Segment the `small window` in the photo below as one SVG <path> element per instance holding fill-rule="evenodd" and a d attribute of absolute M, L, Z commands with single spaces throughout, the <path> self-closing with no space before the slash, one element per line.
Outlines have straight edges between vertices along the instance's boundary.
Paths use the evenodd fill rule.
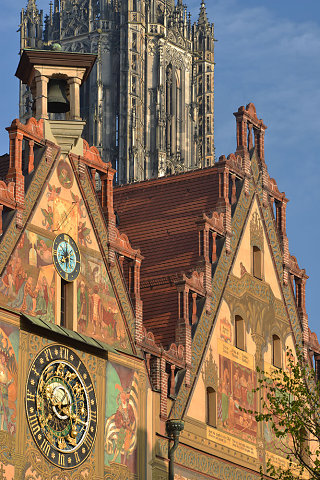
<path fill-rule="evenodd" d="M 67 328 L 72 330 L 73 328 L 73 282 L 68 282 L 61 278 L 61 286 L 60 309 L 60 325 Z"/>
<path fill-rule="evenodd" d="M 279 336 L 275 335 L 273 335 L 272 338 L 272 364 L 276 367 L 281 368 L 281 342 Z"/>
<path fill-rule="evenodd" d="M 66 327 L 66 292 L 67 282 L 63 279 L 61 279 L 61 290 L 60 309 L 60 324 L 62 327 Z"/>
<path fill-rule="evenodd" d="M 258 247 L 254 246 L 253 247 L 253 276 L 255 276 L 257 278 L 262 279 L 262 254 L 261 250 Z"/>
<path fill-rule="evenodd" d="M 235 344 L 236 348 L 243 350 L 245 350 L 245 325 L 244 321 L 241 316 L 236 315 L 235 318 Z"/>
<path fill-rule="evenodd" d="M 216 392 L 212 387 L 208 387 L 206 391 L 207 401 L 207 424 L 213 427 L 217 427 L 216 403 Z"/>

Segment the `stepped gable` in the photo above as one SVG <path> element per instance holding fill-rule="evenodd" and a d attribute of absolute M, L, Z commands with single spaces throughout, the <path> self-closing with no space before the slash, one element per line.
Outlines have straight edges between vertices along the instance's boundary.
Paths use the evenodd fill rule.
<path fill-rule="evenodd" d="M 119 222 L 119 230 L 127 234 L 133 247 L 140 249 L 144 259 L 141 268 L 141 293 L 144 306 L 144 326 L 154 333 L 156 341 L 168 347 L 175 339 L 175 332 L 178 316 L 178 305 L 177 284 L 181 279 L 181 274 L 189 274 L 200 265 L 198 228 L 196 223 L 203 214 L 211 215 L 218 201 L 218 186 L 217 175 L 218 171 L 215 166 L 205 169 L 115 188 L 114 195 L 114 204 Z"/>

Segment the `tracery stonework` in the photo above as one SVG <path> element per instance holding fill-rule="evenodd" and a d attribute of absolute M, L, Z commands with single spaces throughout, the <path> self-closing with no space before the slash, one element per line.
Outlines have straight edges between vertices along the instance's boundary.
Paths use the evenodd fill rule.
<path fill-rule="evenodd" d="M 180 1 L 175 7 L 173 2 L 164 2 L 156 0 L 133 2 L 92 2 L 88 0 L 55 2 L 45 22 L 44 31 L 37 25 L 42 25 L 42 13 L 38 10 L 34 1 L 28 0 L 27 8 L 22 12 L 21 49 L 31 47 L 42 48 L 58 41 L 66 52 L 98 53 L 98 59 L 83 91 L 81 117 L 88 122 L 83 135 L 89 144 L 97 146 L 103 159 L 118 170 L 117 183 L 127 183 L 208 166 L 214 164 L 214 87 L 214 29 L 207 17 L 203 2 L 198 21 L 192 25 L 185 6 Z M 20 94 L 20 119 L 24 121 L 33 115 L 32 108 L 33 99 L 30 90 L 22 84 Z M 166 93 L 165 70 L 172 63 L 172 93 L 170 102 Z M 120 24 L 121 17 L 129 19 L 125 31 Z M 155 93 L 155 99 L 146 93 L 152 89 Z M 180 81 L 176 80 L 178 71 L 183 72 Z M 195 139 L 194 143 L 184 139 Z M 170 117 L 170 127 L 166 124 Z"/>

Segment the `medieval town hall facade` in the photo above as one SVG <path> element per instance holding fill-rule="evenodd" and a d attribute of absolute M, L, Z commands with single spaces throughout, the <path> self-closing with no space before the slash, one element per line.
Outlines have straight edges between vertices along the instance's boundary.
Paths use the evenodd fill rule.
<path fill-rule="evenodd" d="M 309 328 L 306 307 L 306 272 L 290 252 L 286 226 L 287 197 L 267 171 L 271 159 L 265 157 L 265 133 L 267 128 L 252 102 L 235 111 L 235 150 L 214 159 L 214 34 L 202 0 L 198 20 L 193 24 L 182 0 L 53 0 L 44 19 L 34 0 L 28 1 L 20 16 L 21 53 L 16 75 L 20 81 L 20 117 L 8 125 L 9 153 L 0 156 L 0 480 L 261 480 L 261 471 L 267 478 L 269 462 L 282 468 L 288 465 L 287 457 L 270 426 L 256 421 L 255 411 L 262 412 L 257 370 L 268 372 L 287 367 L 286 349 L 302 351 L 307 362 L 319 366 L 320 342 Z"/>

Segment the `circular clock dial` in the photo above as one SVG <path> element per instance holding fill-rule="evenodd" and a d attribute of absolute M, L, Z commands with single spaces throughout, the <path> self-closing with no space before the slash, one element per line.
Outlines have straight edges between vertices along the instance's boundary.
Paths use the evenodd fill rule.
<path fill-rule="evenodd" d="M 48 346 L 39 353 L 32 363 L 28 377 L 26 389 L 26 411 L 30 429 L 38 447 L 51 463 L 63 468 L 74 468 L 81 464 L 88 456 L 92 448 L 96 433 L 97 409 L 95 393 L 89 374 L 85 366 L 76 353 L 66 347 L 54 344 Z"/>
<path fill-rule="evenodd" d="M 68 281 L 72 281 L 77 278 L 80 272 L 80 253 L 78 248 L 74 240 L 69 235 L 65 234 L 59 234 L 55 239 L 53 243 L 53 258 L 54 264 L 58 272 L 62 278 Z"/>

